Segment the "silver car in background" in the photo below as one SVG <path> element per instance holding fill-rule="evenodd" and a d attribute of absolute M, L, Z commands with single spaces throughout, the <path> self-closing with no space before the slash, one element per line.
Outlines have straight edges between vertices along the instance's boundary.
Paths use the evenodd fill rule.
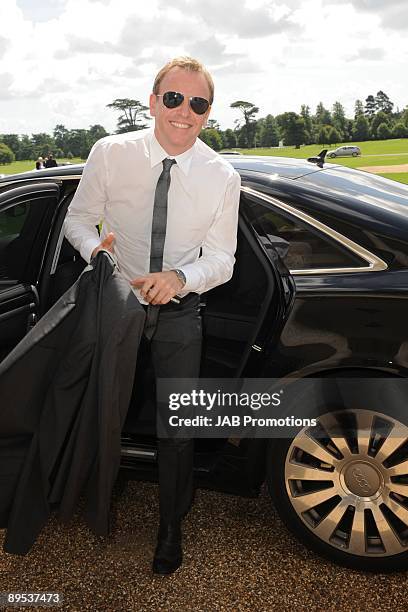
<path fill-rule="evenodd" d="M 332 150 L 328 151 L 327 156 L 329 158 L 342 157 L 351 156 L 356 157 L 360 155 L 361 155 L 361 151 L 359 147 L 357 146 L 342 146 Z"/>

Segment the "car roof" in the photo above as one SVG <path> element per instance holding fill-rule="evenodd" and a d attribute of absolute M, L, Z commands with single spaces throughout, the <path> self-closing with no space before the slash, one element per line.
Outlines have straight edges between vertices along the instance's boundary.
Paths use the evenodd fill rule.
<path fill-rule="evenodd" d="M 243 181 L 256 177 L 260 187 L 270 185 L 272 181 L 282 183 L 282 191 L 285 187 L 291 191 L 290 184 L 297 190 L 307 189 L 320 190 L 332 195 L 339 204 L 344 199 L 344 206 L 352 206 L 354 201 L 357 206 L 361 201 L 389 211 L 405 215 L 408 219 L 408 185 L 393 181 L 359 170 L 352 169 L 335 163 L 324 163 L 319 166 L 304 159 L 268 156 L 233 155 L 229 156 L 225 155 L 223 159 L 228 160 L 241 175 Z M 81 176 L 84 164 L 70 164 L 70 165 L 10 175 L 0 179 L 0 192 L 2 187 L 12 182 L 29 181 L 47 178 L 77 178 Z"/>

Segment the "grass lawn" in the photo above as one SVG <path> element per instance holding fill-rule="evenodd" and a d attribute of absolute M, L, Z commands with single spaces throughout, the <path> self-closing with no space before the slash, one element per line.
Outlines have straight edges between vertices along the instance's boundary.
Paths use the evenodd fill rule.
<path fill-rule="evenodd" d="M 35 168 L 35 161 L 27 160 L 22 161 L 16 161 L 10 164 L 0 165 L 0 174 L 12 174 L 34 170 Z M 67 162 L 76 163 L 80 163 L 84 161 L 79 158 L 75 158 L 70 160 L 62 158 L 57 160 L 58 163 Z"/>
<path fill-rule="evenodd" d="M 298 158 L 304 158 L 317 155 L 323 148 L 334 149 L 343 144 L 345 145 L 350 144 L 359 146 L 362 152 L 361 156 L 355 158 L 351 157 L 343 157 L 332 159 L 326 158 L 327 162 L 343 165 L 352 168 L 374 166 L 408 164 L 408 138 L 403 139 L 393 139 L 381 141 L 371 141 L 351 143 L 340 143 L 332 146 L 312 145 L 301 146 L 298 150 L 294 146 L 278 148 L 279 147 L 267 148 L 245 149 L 236 149 L 244 154 L 257 155 L 279 156 Z M 387 173 L 382 176 L 408 184 L 408 173 Z"/>
<path fill-rule="evenodd" d="M 371 141 L 347 143 L 339 143 L 335 145 L 303 145 L 298 149 L 292 146 L 278 148 L 280 147 L 248 149 L 235 149 L 245 154 L 258 155 L 286 156 L 289 157 L 306 158 L 310 156 L 318 154 L 323 148 L 334 149 L 343 145 L 351 145 L 360 147 L 362 154 L 357 160 L 364 159 L 368 156 L 397 155 L 400 160 L 408 155 L 408 138 L 402 139 L 393 139 L 381 141 Z M 335 158 L 338 159 L 352 161 L 347 158 Z M 353 162 L 356 159 L 352 158 Z M 400 163 L 406 163 L 402 161 Z"/>
<path fill-rule="evenodd" d="M 406 173 L 393 173 L 381 174 L 380 176 L 403 183 L 408 184 L 408 172 Z"/>

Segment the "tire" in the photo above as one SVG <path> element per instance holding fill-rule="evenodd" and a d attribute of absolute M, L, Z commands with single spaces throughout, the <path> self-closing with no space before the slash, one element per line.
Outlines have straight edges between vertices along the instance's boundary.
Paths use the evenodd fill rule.
<path fill-rule="evenodd" d="M 329 156 L 327 157 L 331 158 L 335 158 L 336 156 L 336 154 L 332 153 L 327 155 Z"/>
<path fill-rule="evenodd" d="M 408 427 L 393 416 L 388 416 L 376 410 L 347 409 L 323 414 L 317 417 L 317 427 L 301 429 L 292 439 L 270 440 L 267 456 L 267 483 L 273 501 L 282 520 L 295 536 L 309 548 L 333 562 L 355 569 L 380 572 L 408 569 Z M 397 432 L 391 437 L 390 431 Z"/>
<path fill-rule="evenodd" d="M 357 152 L 353 152 L 352 155 L 353 157 L 357 157 L 358 155 L 358 153 Z"/>

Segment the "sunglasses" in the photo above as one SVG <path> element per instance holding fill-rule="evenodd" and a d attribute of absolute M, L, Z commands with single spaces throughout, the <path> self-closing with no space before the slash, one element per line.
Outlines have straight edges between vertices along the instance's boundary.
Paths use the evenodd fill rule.
<path fill-rule="evenodd" d="M 184 102 L 185 96 L 181 93 L 173 91 L 169 91 L 162 94 L 155 94 L 159 97 L 163 97 L 163 105 L 170 109 L 177 108 Z M 203 115 L 208 109 L 210 105 L 209 101 L 201 97 L 193 96 L 188 98 L 190 107 L 193 112 L 199 115 Z"/>

